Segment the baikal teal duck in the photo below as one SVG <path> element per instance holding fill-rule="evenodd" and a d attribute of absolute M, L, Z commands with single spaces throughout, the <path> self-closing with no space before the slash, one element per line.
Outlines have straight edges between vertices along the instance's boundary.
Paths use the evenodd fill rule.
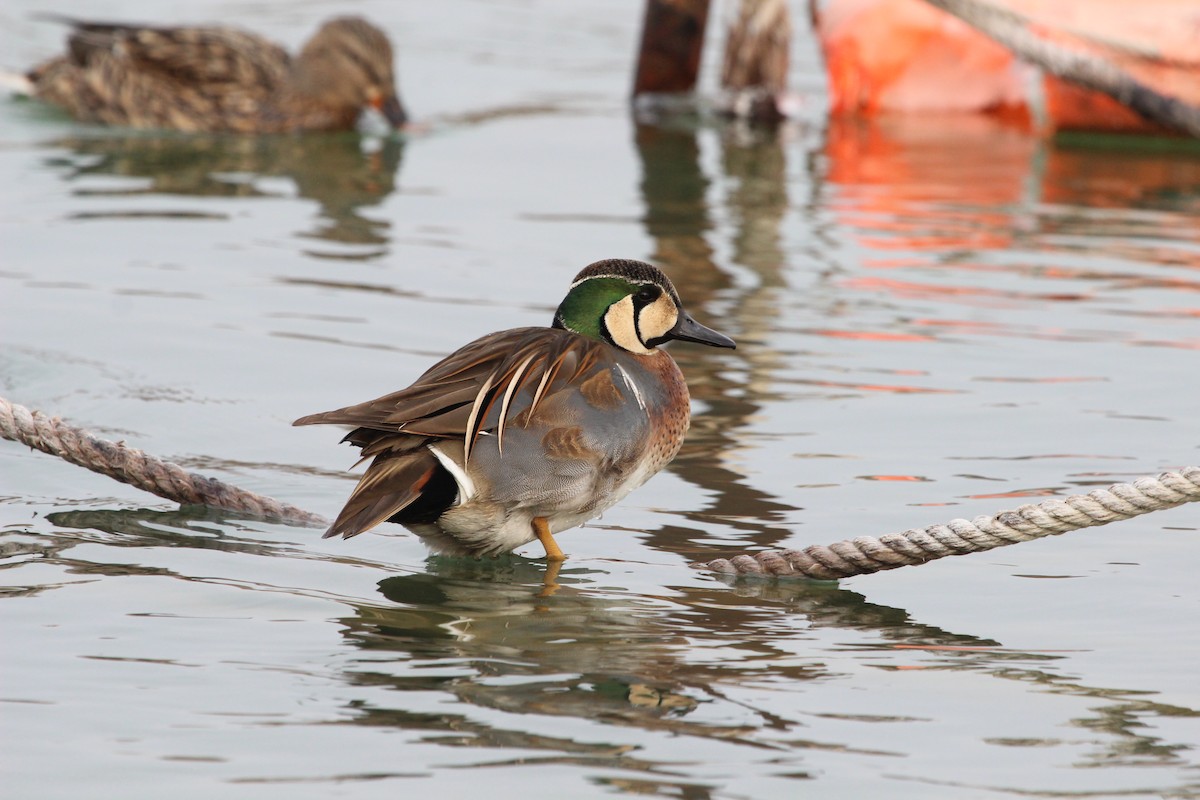
<path fill-rule="evenodd" d="M 80 121 L 127 127 L 202 132 L 266 133 L 354 130 L 364 109 L 376 109 L 396 129 L 408 119 L 395 88 L 392 47 L 384 32 L 360 17 L 340 17 L 324 23 L 294 59 L 281 47 L 255 34 L 228 27 L 159 27 L 63 20 L 72 26 L 66 54 L 49 60 L 26 74 L 32 96 L 60 107 Z"/>
<path fill-rule="evenodd" d="M 325 536 L 353 537 L 388 520 L 408 527 L 436 553 L 477 556 L 502 554 L 538 538 L 552 562 L 565 558 L 552 535 L 598 516 L 667 465 L 680 449 L 690 421 L 689 391 L 676 362 L 659 347 L 673 339 L 732 349 L 734 340 L 699 323 L 686 312 L 672 283 L 658 268 L 643 262 L 613 259 L 596 262 L 577 274 L 549 327 L 525 327 L 489 334 L 448 355 L 406 389 L 357 405 L 301 418 L 294 425 L 326 423 L 355 426 L 346 437 L 371 463 Z"/>

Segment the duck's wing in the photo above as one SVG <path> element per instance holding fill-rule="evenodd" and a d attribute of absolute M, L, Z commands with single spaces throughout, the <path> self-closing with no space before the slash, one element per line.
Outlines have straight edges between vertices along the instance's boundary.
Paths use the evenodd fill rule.
<path fill-rule="evenodd" d="M 182 84 L 209 85 L 231 84 L 241 87 L 261 87 L 267 92 L 279 86 L 290 64 L 290 58 L 284 49 L 263 37 L 237 29 L 217 26 L 171 27 L 120 24 L 61 18 L 57 19 L 72 25 L 68 41 L 70 60 L 78 66 L 85 67 L 104 57 L 116 55 L 127 60 L 133 68 L 157 72 Z"/>
<path fill-rule="evenodd" d="M 502 450 L 504 429 L 519 413 L 533 414 L 543 399 L 570 385 L 584 381 L 603 361 L 604 345 L 576 334 L 552 328 L 520 328 L 488 335 L 470 343 L 433 366 L 410 387 L 368 402 L 297 419 L 294 425 L 337 424 L 357 426 L 346 439 L 365 448 L 364 456 L 374 455 L 384 433 L 424 439 L 462 439 L 465 459 L 469 459 L 472 447 L 484 431 L 495 433 Z"/>
<path fill-rule="evenodd" d="M 224 27 L 157 27 L 96 22 L 58 18 L 72 26 L 67 53 L 37 66 L 26 75 L 36 97 L 65 109 L 77 119 L 113 125 L 191 131 L 234 130 L 250 132 L 265 129 L 259 118 L 263 109 L 276 100 L 289 72 L 290 58 L 282 48 L 253 34 Z"/>
<path fill-rule="evenodd" d="M 431 368 L 410 387 L 372 401 L 297 419 L 293 425 L 332 424 L 356 426 L 344 439 L 361 448 L 363 459 L 374 459 L 326 535 L 352 537 L 388 519 L 400 522 L 430 522 L 456 500 L 456 482 L 426 445 L 438 440 L 455 441 L 453 460 L 465 465 L 480 434 L 493 433 L 502 449 L 504 428 L 520 417 L 529 420 L 543 400 L 585 378 L 601 363 L 604 345 L 565 331 L 547 328 L 522 328 L 488 335 L 465 346 Z"/>

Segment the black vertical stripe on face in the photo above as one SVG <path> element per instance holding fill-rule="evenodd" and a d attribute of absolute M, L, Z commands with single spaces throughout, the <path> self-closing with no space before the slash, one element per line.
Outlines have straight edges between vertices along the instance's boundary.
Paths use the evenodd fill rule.
<path fill-rule="evenodd" d="M 641 311 L 661 296 L 662 292 L 661 288 L 654 284 L 642 284 L 632 296 L 634 309 L 633 320 L 636 336 L 644 345 L 646 340 L 641 328 Z"/>
<path fill-rule="evenodd" d="M 618 346 L 612 335 L 607 323 L 607 313 L 601 317 L 599 323 L 599 331 L 603 340 L 609 344 L 614 346 Z"/>

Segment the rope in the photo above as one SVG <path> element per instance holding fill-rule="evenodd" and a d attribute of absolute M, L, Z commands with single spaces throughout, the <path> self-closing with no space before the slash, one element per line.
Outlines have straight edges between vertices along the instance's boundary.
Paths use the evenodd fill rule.
<path fill-rule="evenodd" d="M 200 504 L 239 513 L 296 524 L 317 526 L 329 524 L 323 517 L 268 497 L 253 493 L 212 478 L 187 471 L 181 467 L 119 442 L 115 443 L 95 436 L 56 417 L 50 418 L 0 397 L 0 435 L 164 498 L 183 504 Z"/>
<path fill-rule="evenodd" d="M 1179 472 L 1164 472 L 1156 478 L 1146 476 L 1131 483 L 1121 483 L 1085 494 L 1051 499 L 990 516 L 953 520 L 948 523 L 874 537 L 848 539 L 827 546 L 814 545 L 801 550 L 775 550 L 692 564 L 693 568 L 729 575 L 799 576 L 822 580 L 833 580 L 923 563 L 949 556 L 964 555 L 1088 527 L 1097 526 L 1200 500 L 1200 467 L 1185 467 Z"/>
<path fill-rule="evenodd" d="M 1157 92 L 1114 64 L 1100 57 L 1076 51 L 1040 38 L 1030 30 L 1028 19 L 1014 12 L 982 0 L 926 0 L 929 4 L 957 17 L 1013 52 L 1017 56 L 1060 78 L 1103 93 L 1134 110 L 1146 118 L 1174 130 L 1200 137 L 1200 109 L 1177 98 Z"/>
<path fill-rule="evenodd" d="M 1171 472 L 1060 499 L 1054 498 L 997 514 L 874 537 L 857 537 L 825 546 L 815 545 L 799 550 L 766 551 L 692 564 L 693 568 L 729 575 L 792 576 L 833 580 L 932 561 L 944 557 L 972 553 L 1129 518 L 1200 500 L 1200 467 L 1185 467 L 1179 472 Z M 198 504 L 293 524 L 325 526 L 329 520 L 304 510 L 195 473 L 135 449 L 97 437 L 58 418 L 50 418 L 0 397 L 0 435 L 181 504 Z"/>

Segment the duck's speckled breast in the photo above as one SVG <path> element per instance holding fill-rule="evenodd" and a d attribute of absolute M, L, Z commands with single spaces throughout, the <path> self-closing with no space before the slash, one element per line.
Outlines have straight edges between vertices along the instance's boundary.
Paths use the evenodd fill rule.
<path fill-rule="evenodd" d="M 472 451 L 468 469 L 479 489 L 477 500 L 512 510 L 522 508 L 567 528 L 599 514 L 657 473 L 676 455 L 687 431 L 690 416 L 689 397 L 683 377 L 673 359 L 662 350 L 643 356 L 591 344 L 580 362 L 588 364 L 583 374 L 567 381 L 570 370 L 563 368 L 532 413 L 528 404 L 531 387 L 512 401 L 501 441 L 494 433 L 481 437 Z M 488 431 L 500 422 L 496 403 L 488 416 Z"/>
<path fill-rule="evenodd" d="M 626 372 L 636 395 L 640 395 L 648 421 L 647 435 L 634 472 L 629 478 L 626 492 L 640 485 L 668 464 L 678 453 L 690 424 L 690 398 L 685 380 L 674 359 L 664 351 L 658 350 L 649 355 L 621 354 L 617 361 L 618 367 Z"/>

